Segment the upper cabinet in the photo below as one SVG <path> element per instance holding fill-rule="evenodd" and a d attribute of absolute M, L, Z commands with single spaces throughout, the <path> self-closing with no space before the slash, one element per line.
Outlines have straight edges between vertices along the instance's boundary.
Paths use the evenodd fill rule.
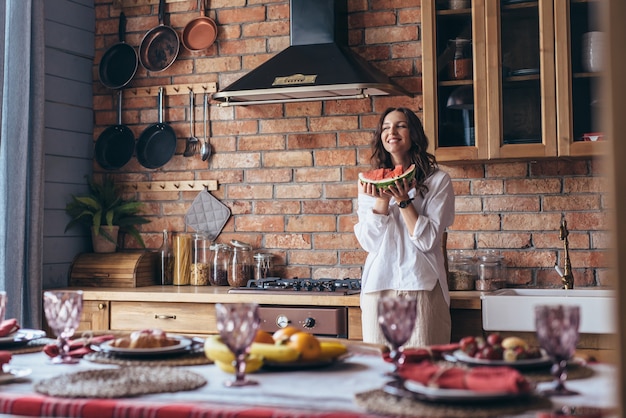
<path fill-rule="evenodd" d="M 598 0 L 566 0 L 555 2 L 551 0 L 441 0 L 422 3 L 424 126 L 438 161 L 481 160 L 507 158 L 531 158 L 565 156 L 589 156 L 601 153 L 603 148 L 598 117 L 600 102 L 598 93 L 601 70 L 600 56 L 602 32 L 596 23 L 599 4 Z"/>

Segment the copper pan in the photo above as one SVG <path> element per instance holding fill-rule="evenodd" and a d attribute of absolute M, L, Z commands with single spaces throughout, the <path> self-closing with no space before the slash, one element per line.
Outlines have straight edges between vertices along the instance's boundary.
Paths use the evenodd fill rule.
<path fill-rule="evenodd" d="M 208 0 L 198 0 L 198 9 L 200 9 L 200 16 L 189 21 L 185 27 L 182 34 L 182 43 L 187 49 L 193 52 L 204 50 L 210 47 L 215 41 L 217 37 L 217 26 L 214 20 L 206 15 L 207 6 Z"/>

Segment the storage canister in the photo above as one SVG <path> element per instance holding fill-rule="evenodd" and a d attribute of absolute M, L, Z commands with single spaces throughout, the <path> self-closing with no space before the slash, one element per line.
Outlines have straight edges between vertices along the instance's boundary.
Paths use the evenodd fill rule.
<path fill-rule="evenodd" d="M 503 288 L 506 280 L 505 275 L 505 267 L 503 264 L 503 256 L 495 252 L 490 252 L 480 256 L 478 268 L 479 276 L 476 282 L 476 289 L 486 291 L 495 290 Z"/>
<path fill-rule="evenodd" d="M 192 250 L 192 236 L 188 233 L 174 233 L 173 238 L 173 255 L 174 259 L 173 278 L 173 285 L 189 285 L 191 274 Z"/>
<path fill-rule="evenodd" d="M 210 256 L 210 242 L 207 234 L 197 233 L 193 235 L 192 259 L 190 283 L 192 285 L 200 286 L 209 284 Z"/>
<path fill-rule="evenodd" d="M 474 290 L 475 282 L 478 277 L 475 261 L 473 255 L 463 251 L 459 251 L 449 254 L 449 260 L 448 283 L 449 290 L 463 291 Z"/>
<path fill-rule="evenodd" d="M 230 261 L 232 254 L 232 248 L 228 245 L 219 243 L 211 246 L 212 261 L 210 270 L 209 279 L 211 285 L 220 286 L 229 286 L 228 280 Z"/>
<path fill-rule="evenodd" d="M 254 277 L 255 280 L 260 280 L 265 279 L 270 276 L 271 266 L 271 262 L 272 254 L 264 253 L 259 252 L 254 255 L 255 264 Z"/>
<path fill-rule="evenodd" d="M 229 285 L 233 287 L 242 287 L 247 286 L 248 281 L 252 279 L 253 270 L 252 247 L 248 244 L 232 239 L 231 244 L 233 248 L 228 280 Z"/>

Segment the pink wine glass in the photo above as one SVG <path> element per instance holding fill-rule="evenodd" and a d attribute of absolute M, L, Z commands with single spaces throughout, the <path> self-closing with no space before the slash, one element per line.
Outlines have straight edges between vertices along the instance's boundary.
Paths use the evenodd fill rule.
<path fill-rule="evenodd" d="M 579 393 L 570 390 L 565 387 L 565 381 L 567 377 L 566 369 L 568 360 L 572 357 L 575 351 L 579 336 L 580 310 L 578 306 L 555 305 L 540 305 L 535 307 L 536 334 L 539 342 L 542 347 L 552 359 L 553 363 L 551 370 L 555 384 L 554 388 L 542 391 L 542 394 L 548 396 L 560 396 L 575 395 Z"/>
<path fill-rule="evenodd" d="M 70 344 L 70 340 L 79 324 L 82 311 L 83 299 L 83 291 L 46 291 L 44 294 L 44 310 L 48 325 L 57 337 L 57 343 L 59 347 L 59 354 L 50 361 L 55 364 L 74 364 L 80 361 L 69 356 Z"/>
<path fill-rule="evenodd" d="M 217 329 L 224 344 L 232 351 L 235 356 L 235 379 L 226 381 L 223 384 L 228 387 L 237 387 L 249 385 L 255 385 L 259 382 L 245 378 L 245 373 L 248 350 L 256 335 L 260 322 L 258 307 L 258 303 L 242 303 L 222 304 L 216 303 Z"/>
<path fill-rule="evenodd" d="M 416 298 L 407 296 L 386 296 L 378 300 L 378 322 L 385 339 L 390 343 L 391 347 L 390 357 L 394 364 L 394 369 L 390 374 L 397 377 L 399 367 L 404 363 L 405 357 L 403 351 L 403 345 L 410 339 L 415 325 L 417 314 L 417 302 Z"/>

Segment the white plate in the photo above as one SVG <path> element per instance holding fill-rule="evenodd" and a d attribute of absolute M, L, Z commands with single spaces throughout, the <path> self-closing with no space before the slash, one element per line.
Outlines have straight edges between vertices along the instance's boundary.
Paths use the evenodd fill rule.
<path fill-rule="evenodd" d="M 470 356 L 461 350 L 456 350 L 453 354 L 458 361 L 471 365 L 492 366 L 506 366 L 518 369 L 536 368 L 539 367 L 548 366 L 552 364 L 550 357 L 542 350 L 542 357 L 530 359 L 522 359 L 514 361 L 478 359 Z"/>
<path fill-rule="evenodd" d="M 0 384 L 7 383 L 20 379 L 29 375 L 33 372 L 30 368 L 25 368 L 15 367 L 5 364 L 3 367 L 3 372 L 5 373 L 0 373 Z"/>
<path fill-rule="evenodd" d="M 20 344 L 25 344 L 33 340 L 41 338 L 46 336 L 46 332 L 42 330 L 32 329 L 19 329 L 19 330 L 5 337 L 0 337 L 0 347 L 5 346 L 9 346 Z"/>
<path fill-rule="evenodd" d="M 177 354 L 188 350 L 191 346 L 192 340 L 186 337 L 169 335 L 168 338 L 173 339 L 178 341 L 177 344 L 165 347 L 151 348 L 127 348 L 115 347 L 111 345 L 114 340 L 110 340 L 100 344 L 99 348 L 103 352 L 114 355 L 121 356 L 161 356 L 171 354 Z"/>
<path fill-rule="evenodd" d="M 519 399 L 517 398 L 528 396 L 531 392 L 521 393 L 495 392 L 487 392 L 457 389 L 445 389 L 428 387 L 418 382 L 407 379 L 404 383 L 404 388 L 413 394 L 417 398 L 422 400 L 431 401 L 460 402 L 474 402 L 497 401 L 511 399 Z"/>

